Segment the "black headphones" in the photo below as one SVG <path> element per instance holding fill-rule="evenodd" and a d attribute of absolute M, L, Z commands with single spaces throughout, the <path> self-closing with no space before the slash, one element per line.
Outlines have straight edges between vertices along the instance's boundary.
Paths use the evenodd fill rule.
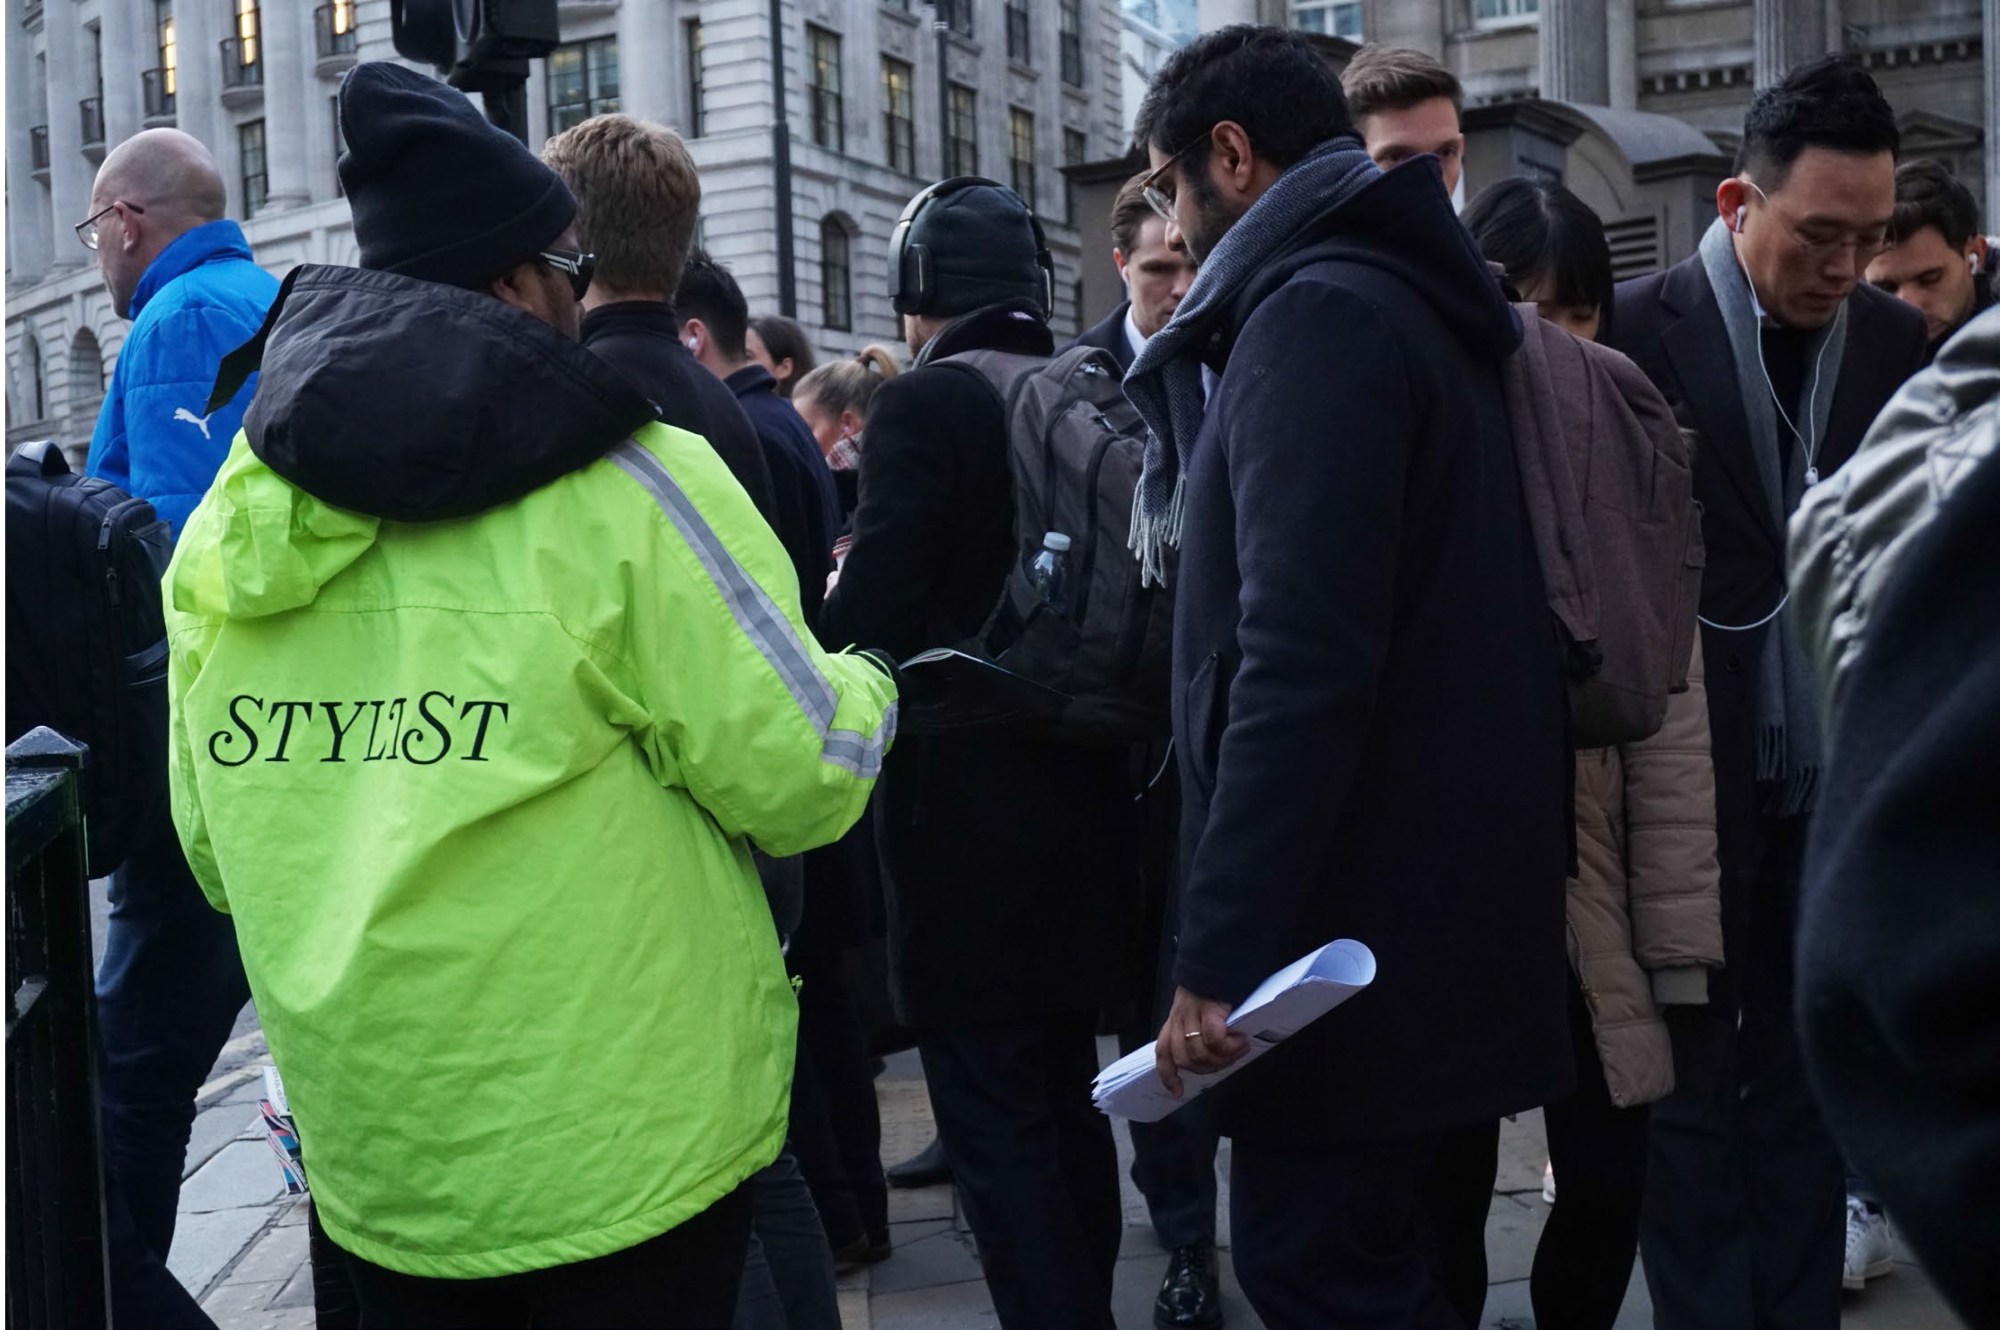
<path fill-rule="evenodd" d="M 971 187 L 986 186 L 1005 188 L 996 181 L 981 176 L 959 176 L 930 185 L 909 201 L 900 216 L 891 236 L 889 259 L 892 282 L 892 307 L 898 314 L 920 313 L 936 291 L 936 266 L 928 246 L 910 240 L 920 214 L 932 201 Z M 1035 262 L 1042 276 L 1041 305 L 1044 319 L 1053 314 L 1054 268 L 1043 228 L 1031 208 L 1026 211 L 1036 247 Z"/>

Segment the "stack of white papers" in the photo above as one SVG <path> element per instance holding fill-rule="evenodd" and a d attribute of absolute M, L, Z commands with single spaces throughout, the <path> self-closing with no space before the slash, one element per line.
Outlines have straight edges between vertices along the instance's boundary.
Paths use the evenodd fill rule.
<path fill-rule="evenodd" d="M 1182 1071 L 1183 1098 L 1175 1099 L 1158 1078 L 1154 1045 L 1145 1045 L 1103 1069 L 1093 1082 L 1093 1101 L 1104 1114 L 1145 1122 L 1158 1121 L 1250 1063 L 1372 982 L 1377 969 L 1373 953 L 1360 942 L 1343 939 L 1331 942 L 1270 976 L 1233 1011 L 1226 1024 L 1248 1038 L 1249 1048 L 1239 1060 L 1220 1072 L 1204 1074 Z"/>

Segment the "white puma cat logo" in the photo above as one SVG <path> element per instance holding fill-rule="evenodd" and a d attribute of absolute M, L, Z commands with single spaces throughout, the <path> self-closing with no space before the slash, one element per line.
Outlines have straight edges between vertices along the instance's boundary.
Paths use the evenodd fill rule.
<path fill-rule="evenodd" d="M 176 421 L 185 421 L 196 425 L 202 433 L 205 440 L 210 440 L 210 430 L 207 417 L 197 416 L 186 407 L 176 408 L 172 419 Z"/>

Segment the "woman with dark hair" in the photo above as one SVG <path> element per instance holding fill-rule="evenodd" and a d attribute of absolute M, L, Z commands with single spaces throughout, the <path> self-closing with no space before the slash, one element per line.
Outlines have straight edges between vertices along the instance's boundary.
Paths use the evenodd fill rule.
<path fill-rule="evenodd" d="M 1480 192 L 1467 207 L 1462 220 L 1489 261 L 1499 264 L 1522 301 L 1535 302 L 1544 318 L 1585 340 L 1604 341 L 1604 321 L 1611 312 L 1614 286 L 1609 248 L 1601 221 L 1591 209 L 1562 185 L 1516 176 L 1496 183 Z"/>
<path fill-rule="evenodd" d="M 777 381 L 776 390 L 779 395 L 789 399 L 798 380 L 815 367 L 815 360 L 810 341 L 801 325 L 792 319 L 776 315 L 760 315 L 752 318 L 746 333 L 745 349 L 752 359 L 765 367 Z"/>
<path fill-rule="evenodd" d="M 1577 1074 L 1577 1090 L 1543 1110 L 1555 1185 L 1553 1206 L 1533 1263 L 1529 1290 L 1539 1330 L 1609 1330 L 1618 1317 L 1633 1271 L 1649 1143 L 1647 1106 L 1674 1089 L 1674 1065 L 1664 1008 L 1706 1003 L 1708 972 L 1723 962 L 1713 774 L 1700 646 L 1696 638 L 1686 691 L 1671 698 L 1661 730 L 1645 741 L 1575 753 L 1576 873 L 1567 883 L 1566 917 L 1571 966 L 1570 1019 Z M 1582 338 L 1596 340 L 1611 306 L 1613 282 L 1608 246 L 1596 214 L 1560 185 L 1516 178 L 1486 188 L 1469 206 L 1463 220 L 1488 259 L 1504 268 L 1508 283 L 1546 319 Z"/>

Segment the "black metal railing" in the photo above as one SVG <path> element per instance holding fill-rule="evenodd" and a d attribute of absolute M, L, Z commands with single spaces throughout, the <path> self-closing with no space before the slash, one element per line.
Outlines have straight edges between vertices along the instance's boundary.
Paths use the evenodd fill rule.
<path fill-rule="evenodd" d="M 5 955 L 8 1007 L 6 1029 L 6 1312 L 8 1325 L 76 1330 L 108 1324 L 90 924 L 79 781 L 86 751 L 47 728 L 36 728 L 6 749 L 7 909 Z"/>
<path fill-rule="evenodd" d="M 48 138 L 48 126 L 39 125 L 29 128 L 31 166 L 34 171 L 47 172 L 50 167 L 50 154 Z"/>
<path fill-rule="evenodd" d="M 163 68 L 153 68 L 141 73 L 144 114 L 147 119 L 164 119 L 173 117 L 176 113 L 176 95 L 168 89 L 169 72 Z"/>
<path fill-rule="evenodd" d="M 105 137 L 103 103 L 101 96 L 82 99 L 79 104 L 82 144 L 86 149 L 103 146 Z"/>
<path fill-rule="evenodd" d="M 329 4 L 318 5 L 314 13 L 318 57 L 322 59 L 356 53 L 358 43 L 352 4 Z"/>
<path fill-rule="evenodd" d="M 259 38 L 230 37 L 222 40 L 220 44 L 222 67 L 222 85 L 224 89 L 253 88 L 262 86 L 262 68 L 259 56 Z"/>

